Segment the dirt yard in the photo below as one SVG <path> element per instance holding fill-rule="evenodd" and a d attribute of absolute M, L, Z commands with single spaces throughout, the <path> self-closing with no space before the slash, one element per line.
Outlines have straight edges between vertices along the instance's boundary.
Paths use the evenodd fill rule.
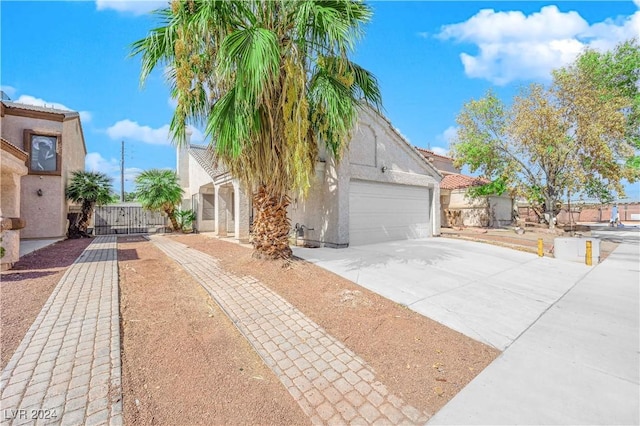
<path fill-rule="evenodd" d="M 124 420 L 126 425 L 186 425 L 265 424 L 298 425 L 309 424 L 309 420 L 271 371 L 199 284 L 151 243 L 140 238 L 130 237 L 118 240 L 121 306 Z"/>
<path fill-rule="evenodd" d="M 0 276 L 0 352 L 1 356 L 0 369 L 4 369 L 29 328 L 33 323 L 55 287 L 62 277 L 67 269 L 90 243 L 91 239 L 75 239 L 62 241 L 23 256 L 14 266 L 11 270 L 2 272 Z"/>
<path fill-rule="evenodd" d="M 538 239 L 542 238 L 543 242 L 543 251 L 545 256 L 553 256 L 554 238 L 561 236 L 569 236 L 569 233 L 562 234 L 542 228 L 526 228 L 524 234 L 519 235 L 511 228 L 496 229 L 486 228 L 443 228 L 441 230 L 441 236 L 449 238 L 456 238 L 493 244 L 527 252 L 537 253 L 537 249 Z M 612 252 L 617 248 L 618 244 L 610 241 L 600 241 L 600 260 L 603 261 Z M 590 232 L 579 232 L 579 234 L 587 237 L 591 235 Z"/>
<path fill-rule="evenodd" d="M 122 237 L 118 245 L 120 284 L 124 414 L 126 424 L 148 425 L 159 424 L 308 424 L 309 420 L 273 374 L 205 291 L 185 272 L 149 242 L 139 237 Z M 499 354 L 496 350 L 477 342 L 305 261 L 295 261 L 284 268 L 283 263 L 254 260 L 250 248 L 200 235 L 179 235 L 172 238 L 220 259 L 223 267 L 238 275 L 253 275 L 282 296 L 358 354 L 374 368 L 377 377 L 394 393 L 419 409 L 434 413 L 457 393 Z M 6 364 L 66 269 L 91 241 L 84 239 L 65 241 L 25 257 L 13 269 L 2 274 L 2 364 Z"/>
<path fill-rule="evenodd" d="M 387 386 L 389 390 L 417 408 L 434 413 L 456 394 L 497 356 L 499 352 L 365 289 L 343 278 L 305 261 L 295 261 L 284 269 L 282 261 L 271 262 L 253 259 L 251 249 L 232 243 L 200 235 L 173 236 L 178 241 L 209 254 L 221 261 L 221 266 L 237 275 L 251 275 L 279 294 L 359 355 L 373 367 L 379 380 Z"/>

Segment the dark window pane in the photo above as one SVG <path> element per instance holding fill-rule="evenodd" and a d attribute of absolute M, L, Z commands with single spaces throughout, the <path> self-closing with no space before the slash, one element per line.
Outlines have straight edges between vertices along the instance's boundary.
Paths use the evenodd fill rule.
<path fill-rule="evenodd" d="M 56 152 L 57 148 L 57 138 L 53 136 L 33 135 L 31 141 L 31 151 L 30 153 L 31 169 L 35 171 L 57 171 L 57 156 Z"/>

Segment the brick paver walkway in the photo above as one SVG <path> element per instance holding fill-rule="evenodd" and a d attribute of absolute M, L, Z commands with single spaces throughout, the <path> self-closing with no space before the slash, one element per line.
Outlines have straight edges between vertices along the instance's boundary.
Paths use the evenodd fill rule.
<path fill-rule="evenodd" d="M 116 238 L 109 236 L 96 238 L 67 270 L 2 373 L 0 380 L 2 424 L 12 425 L 33 424 L 91 425 L 100 424 L 122 425 L 121 378 L 118 284 Z"/>
<path fill-rule="evenodd" d="M 376 380 L 373 369 L 359 357 L 288 302 L 250 276 L 238 277 L 221 269 L 215 258 L 162 236 L 152 236 L 151 240 L 170 257 L 174 259 L 208 291 L 277 376 L 314 424 L 373 424 L 378 425 L 401 424 L 425 424 L 429 416 L 389 393 L 385 385 Z"/>

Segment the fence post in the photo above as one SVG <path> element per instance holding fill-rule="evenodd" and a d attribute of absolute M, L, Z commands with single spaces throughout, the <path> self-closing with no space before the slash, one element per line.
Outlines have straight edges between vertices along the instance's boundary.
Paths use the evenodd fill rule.
<path fill-rule="evenodd" d="M 586 244 L 585 261 L 586 265 L 591 266 L 592 266 L 592 241 L 588 240 L 587 239 Z"/>
<path fill-rule="evenodd" d="M 537 250 L 538 254 L 539 257 L 543 257 L 543 240 L 544 239 L 540 238 L 538 240 Z"/>

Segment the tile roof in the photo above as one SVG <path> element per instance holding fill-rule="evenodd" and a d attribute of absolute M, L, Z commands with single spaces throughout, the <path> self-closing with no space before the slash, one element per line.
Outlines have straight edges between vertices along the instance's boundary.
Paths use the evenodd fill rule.
<path fill-rule="evenodd" d="M 453 158 L 435 153 L 436 152 L 427 149 L 416 147 L 415 147 L 418 151 L 422 153 L 423 155 L 428 156 L 438 157 L 444 159 L 453 161 Z"/>
<path fill-rule="evenodd" d="M 446 175 L 440 183 L 440 188 L 450 190 L 456 189 L 460 189 L 483 185 L 489 183 L 487 179 L 475 177 L 459 174 L 450 174 Z"/>
<path fill-rule="evenodd" d="M 79 117 L 79 113 L 75 111 L 52 108 L 20 103 L 10 101 L 2 100 L 2 103 L 8 108 L 12 108 L 25 110 L 63 115 L 67 118 L 75 117 Z"/>
<path fill-rule="evenodd" d="M 228 172 L 228 170 L 221 164 L 217 164 L 217 162 L 212 151 L 206 146 L 193 145 L 189 145 L 189 153 L 197 162 L 211 177 L 213 179 Z"/>

